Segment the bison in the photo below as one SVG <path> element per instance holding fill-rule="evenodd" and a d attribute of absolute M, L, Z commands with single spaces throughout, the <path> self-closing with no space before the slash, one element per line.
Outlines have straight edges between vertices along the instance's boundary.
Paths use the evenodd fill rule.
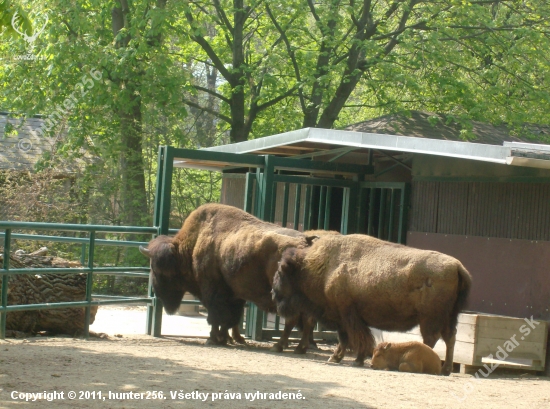
<path fill-rule="evenodd" d="M 374 341 L 369 326 L 388 331 L 406 331 L 419 324 L 424 343 L 432 348 L 441 335 L 447 345 L 446 357 L 442 372 L 448 375 L 452 369 L 457 319 L 458 314 L 465 305 L 471 284 L 470 274 L 456 258 L 433 251 L 415 249 L 363 235 L 323 235 L 309 247 L 287 249 L 283 255 L 273 282 L 273 295 L 279 314 L 283 316 L 295 316 L 301 313 L 311 316 L 338 332 L 339 344 L 329 361 L 339 363 L 350 345 L 358 355 L 353 365 L 363 367 L 365 356 L 373 351 Z"/>
<path fill-rule="evenodd" d="M 208 311 L 208 322 L 212 327 L 208 344 L 225 344 L 228 340 L 228 329 L 233 327 L 233 336 L 237 342 L 244 342 L 238 331 L 237 326 L 243 313 L 245 300 L 254 302 L 262 310 L 275 312 L 275 305 L 271 297 L 272 281 L 283 251 L 288 248 L 306 248 L 314 238 L 296 231 L 265 222 L 235 207 L 218 204 L 206 204 L 193 211 L 185 221 L 180 231 L 173 237 L 159 236 L 151 241 L 147 248 L 140 247 L 140 251 L 150 259 L 153 288 L 157 297 L 161 300 L 167 313 L 172 314 L 177 310 L 186 291 L 199 298 Z M 289 334 L 300 316 L 296 315 L 286 323 L 283 335 L 272 350 L 280 352 L 287 343 Z M 311 338 L 306 335 L 307 344 L 300 343 L 295 352 L 305 354 Z M 309 335 L 312 331 L 311 320 L 302 320 L 304 333 Z"/>
<path fill-rule="evenodd" d="M 378 370 L 396 370 L 403 372 L 421 373 L 439 375 L 441 374 L 441 362 L 438 355 L 428 346 L 419 342 L 414 341 L 402 343 L 393 343 L 381 342 L 374 350 L 371 365 L 372 368 Z"/>

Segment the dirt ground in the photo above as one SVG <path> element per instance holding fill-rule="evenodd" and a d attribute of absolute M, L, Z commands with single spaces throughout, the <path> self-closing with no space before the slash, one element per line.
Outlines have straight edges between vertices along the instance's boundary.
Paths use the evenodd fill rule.
<path fill-rule="evenodd" d="M 333 345 L 326 345 L 304 356 L 293 355 L 291 348 L 280 354 L 269 352 L 270 343 L 250 343 L 246 346 L 211 347 L 205 345 L 205 340 L 172 335 L 159 338 L 133 334 L 118 337 L 110 334 L 109 338 L 88 340 L 58 337 L 37 337 L 0 341 L 0 408 L 96 408 L 148 408 L 162 405 L 166 408 L 192 407 L 205 408 L 384 408 L 550 408 L 550 379 L 520 372 L 493 373 L 487 379 L 477 380 L 471 375 L 453 374 L 449 377 L 411 374 L 350 367 L 353 357 L 349 356 L 340 364 L 327 364 Z M 55 390 L 58 399 L 50 401 L 42 399 L 26 402 L 24 393 L 47 393 L 46 398 L 52 398 Z M 143 393 L 143 399 L 131 399 L 128 392 Z M 69 399 L 69 392 L 76 392 L 76 399 Z M 160 391 L 163 399 L 145 399 L 157 397 Z M 209 395 L 198 398 L 197 393 Z"/>

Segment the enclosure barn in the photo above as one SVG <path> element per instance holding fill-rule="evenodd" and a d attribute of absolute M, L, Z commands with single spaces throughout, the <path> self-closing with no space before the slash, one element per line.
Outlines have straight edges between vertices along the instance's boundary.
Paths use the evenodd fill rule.
<path fill-rule="evenodd" d="M 149 268 L 94 266 L 96 246 L 114 244 L 96 238 L 96 233 L 107 231 L 173 235 L 179 230 L 169 224 L 174 167 L 222 171 L 222 203 L 239 208 L 263 220 L 289 229 L 337 231 L 344 235 L 359 233 L 425 250 L 433 250 L 457 258 L 473 277 L 468 306 L 458 317 L 454 362 L 455 371 L 448 377 L 427 374 L 372 370 L 369 357 L 364 368 L 352 367 L 353 353 L 338 364 L 327 362 L 335 347 L 336 333 L 318 324 L 313 334 L 320 347 L 297 357 L 290 347 L 280 354 L 269 350 L 282 334 L 283 320 L 248 303 L 240 329 L 248 344 L 205 345 L 209 329 L 203 314 L 189 317 L 163 315 L 163 306 L 151 290 L 141 298 L 101 296 L 89 286 L 82 300 L 62 305 L 84 309 L 84 339 L 53 337 L 0 340 L 0 392 L 3 408 L 20 406 L 28 393 L 64 391 L 63 399 L 39 404 L 76 407 L 134 407 L 166 406 L 281 407 L 456 407 L 549 406 L 550 398 L 547 368 L 550 280 L 545 266 L 550 250 L 550 146 L 515 139 L 500 128 L 474 123 L 475 141 L 463 142 L 454 126 L 431 127 L 427 114 L 413 113 L 411 117 L 388 117 L 351 126 L 348 130 L 303 129 L 244 142 L 191 151 L 162 145 L 159 149 L 154 227 L 29 224 L 3 221 L 4 260 L 9 260 L 11 241 L 27 239 L 24 229 L 84 231 L 87 252 L 80 268 L 60 268 L 61 273 L 148 275 Z M 6 315 L 32 306 L 9 305 L 6 284 L 16 274 L 34 274 L 38 271 L 11 267 L 4 262 L 0 330 L 4 339 Z M 376 343 L 422 341 L 418 327 L 403 333 L 372 330 Z M 124 332 L 134 317 L 141 314 L 145 335 Z M 143 312 L 108 308 L 115 305 L 147 305 Z M 68 401 L 67 391 L 84 391 L 83 400 Z M 433 348 L 442 361 L 446 354 L 442 340 Z M 89 330 L 108 333 L 106 338 L 91 338 Z M 98 306 L 94 324 L 89 328 L 92 306 Z M 181 305 L 193 309 L 197 302 L 184 298 Z M 124 245 L 146 246 L 148 242 L 128 242 Z M 291 334 L 295 342 L 299 339 L 297 330 Z"/>

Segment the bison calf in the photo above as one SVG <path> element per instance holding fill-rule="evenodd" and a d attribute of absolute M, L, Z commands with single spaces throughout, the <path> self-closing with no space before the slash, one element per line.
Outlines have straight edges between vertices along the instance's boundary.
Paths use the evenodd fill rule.
<path fill-rule="evenodd" d="M 441 362 L 439 356 L 428 346 L 419 342 L 414 341 L 403 343 L 389 343 L 385 342 L 381 343 L 375 348 L 372 359 L 372 368 L 378 370 L 396 370 L 403 372 L 421 373 L 439 375 L 441 374 Z"/>

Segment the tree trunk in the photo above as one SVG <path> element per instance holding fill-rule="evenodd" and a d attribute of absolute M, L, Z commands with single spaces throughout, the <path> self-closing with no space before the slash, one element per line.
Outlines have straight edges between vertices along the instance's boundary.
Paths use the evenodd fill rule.
<path fill-rule="evenodd" d="M 121 194 L 122 210 L 121 214 L 123 224 L 133 226 L 146 225 L 148 216 L 146 198 L 146 192 L 142 146 L 141 102 L 140 97 L 136 94 L 137 88 L 126 82 L 126 90 L 129 101 L 128 106 L 122 109 L 119 114 L 120 118 L 121 134 L 121 153 L 120 160 L 122 181 Z"/>
<path fill-rule="evenodd" d="M 30 274 L 10 276 L 8 284 L 8 305 L 14 305 L 76 301 L 85 301 L 87 274 Z M 85 308 L 69 308 L 67 309 L 59 309 L 37 310 L 12 312 L 7 314 L 7 330 L 18 331 L 26 333 L 35 333 L 39 331 L 77 335 L 82 333 L 84 328 Z M 18 256 L 10 255 L 10 264 L 12 268 L 53 268 L 81 267 L 80 263 L 52 257 L 25 255 Z M 98 306 L 91 308 L 90 325 L 94 321 Z M 3 257 L 0 257 L 0 265 L 3 265 Z"/>

